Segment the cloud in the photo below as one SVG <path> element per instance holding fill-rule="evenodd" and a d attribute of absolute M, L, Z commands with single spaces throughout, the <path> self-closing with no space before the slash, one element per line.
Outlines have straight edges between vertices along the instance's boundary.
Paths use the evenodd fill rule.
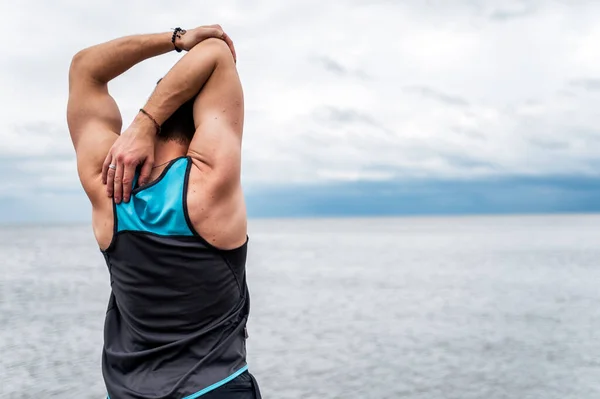
<path fill-rule="evenodd" d="M 545 150 L 565 150 L 570 147 L 570 143 L 566 141 L 551 140 L 547 140 L 539 138 L 531 138 L 529 141 L 531 144 Z"/>
<path fill-rule="evenodd" d="M 496 21 L 503 22 L 509 21 L 517 18 L 521 18 L 531 16 L 535 14 L 537 10 L 537 6 L 536 2 L 532 1 L 528 1 L 520 0 L 522 1 L 513 2 L 513 4 L 506 5 L 502 8 L 494 9 L 489 16 L 490 20 Z"/>
<path fill-rule="evenodd" d="M 569 83 L 571 87 L 582 89 L 589 91 L 594 92 L 600 91 L 600 79 L 580 78 L 582 79 L 578 79 L 570 81 Z"/>
<path fill-rule="evenodd" d="M 426 86 L 407 86 L 403 88 L 405 92 L 410 93 L 415 93 L 420 95 L 425 98 L 430 98 L 438 101 L 445 104 L 450 105 L 463 106 L 467 106 L 470 104 L 464 99 L 459 97 L 446 94 Z"/>
<path fill-rule="evenodd" d="M 373 116 L 351 108 L 338 108 L 334 106 L 330 106 L 326 107 L 322 107 L 314 110 L 314 118 L 318 123 L 329 124 L 330 126 L 351 125 L 364 125 L 375 128 L 387 133 L 391 133 L 391 131 L 387 128 Z"/>
<path fill-rule="evenodd" d="M 370 78 L 369 74 L 365 70 L 361 69 L 350 69 L 346 67 L 332 58 L 324 55 L 316 57 L 310 57 L 316 64 L 321 66 L 325 70 L 335 75 L 342 76 L 347 76 L 361 79 L 362 80 L 369 80 Z"/>
<path fill-rule="evenodd" d="M 326 56 L 321 56 L 316 59 L 316 61 L 320 63 L 327 71 L 340 75 L 345 75 L 349 72 L 348 71 L 345 67 L 331 58 Z"/>
<path fill-rule="evenodd" d="M 278 2 L 271 0 L 228 0 L 212 4 L 183 0 L 172 4 L 158 1 L 94 2 L 24 0 L 0 4 L 0 33 L 10 38 L 25 25 L 32 39 L 16 45 L 12 40 L 0 42 L 0 80 L 0 159 L 1 199 L 27 197 L 23 204 L 41 209 L 60 202 L 42 196 L 67 195 L 70 201 L 82 200 L 65 119 L 68 68 L 72 55 L 83 47 L 127 34 L 164 31 L 177 26 L 187 27 L 205 23 L 221 23 L 234 39 L 239 57 L 238 66 L 245 90 L 246 110 L 243 174 L 246 190 L 255 193 L 272 186 L 349 183 L 363 181 L 394 182 L 408 179 L 474 181 L 506 177 L 579 176 L 592 179 L 599 175 L 600 141 L 594 97 L 600 86 L 598 78 L 600 29 L 595 17 L 600 11 L 600 3 L 534 0 L 497 2 L 492 0 L 420 1 L 311 0 Z M 144 62 L 114 81 L 109 88 L 121 108 L 127 126 L 156 83 L 178 59 L 179 54 L 172 53 Z"/>

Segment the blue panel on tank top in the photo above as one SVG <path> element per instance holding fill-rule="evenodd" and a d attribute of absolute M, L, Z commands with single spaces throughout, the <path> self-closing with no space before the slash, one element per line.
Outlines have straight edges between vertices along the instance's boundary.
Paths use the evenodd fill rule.
<path fill-rule="evenodd" d="M 183 193 L 185 188 L 186 172 L 189 162 L 189 158 L 180 158 L 171 163 L 163 175 L 157 182 L 133 192 L 128 203 L 123 202 L 116 205 L 117 221 L 117 231 L 137 231 L 166 236 L 193 236 L 192 232 L 188 226 L 184 212 Z"/>

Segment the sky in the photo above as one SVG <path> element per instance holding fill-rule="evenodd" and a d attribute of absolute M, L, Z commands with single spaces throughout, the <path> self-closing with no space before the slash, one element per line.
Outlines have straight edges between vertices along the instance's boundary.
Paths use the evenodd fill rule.
<path fill-rule="evenodd" d="M 222 0 L 215 2 L 185 1 L 61 1 L 23 0 L 0 3 L 0 205 L 0 223 L 89 221 L 90 209 L 77 178 L 74 154 L 66 126 L 67 76 L 71 57 L 82 48 L 124 35 L 167 31 L 171 28 L 220 23 L 235 42 L 246 104 L 243 152 L 243 181 L 250 217 L 495 213 L 600 212 L 600 132 L 597 109 L 600 96 L 600 23 L 600 2 L 577 0 L 328 0 Z M 126 128 L 157 82 L 181 56 L 174 52 L 142 63 L 111 83 L 110 88 L 120 107 Z"/>

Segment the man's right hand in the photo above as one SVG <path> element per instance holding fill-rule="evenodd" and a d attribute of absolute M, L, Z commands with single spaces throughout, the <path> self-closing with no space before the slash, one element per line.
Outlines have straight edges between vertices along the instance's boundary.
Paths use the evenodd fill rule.
<path fill-rule="evenodd" d="M 188 51 L 200 42 L 209 38 L 217 38 L 226 42 L 232 53 L 235 62 L 237 59 L 235 49 L 231 38 L 225 33 L 219 24 L 202 26 L 192 29 L 186 31 L 186 33 L 176 40 L 176 45 L 184 50 Z"/>
<path fill-rule="evenodd" d="M 115 204 L 122 201 L 129 202 L 134 177 L 137 166 L 142 165 L 139 178 L 139 186 L 148 183 L 154 162 L 154 154 L 156 139 L 156 127 L 149 118 L 138 113 L 132 124 L 123 132 L 110 149 L 102 168 L 102 181 L 106 186 L 108 197 L 114 197 Z"/>

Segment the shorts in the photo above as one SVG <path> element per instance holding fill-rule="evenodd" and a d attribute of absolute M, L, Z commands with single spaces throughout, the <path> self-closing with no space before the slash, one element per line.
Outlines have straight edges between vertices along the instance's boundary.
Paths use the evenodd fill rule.
<path fill-rule="evenodd" d="M 261 399 L 261 395 L 259 389 L 256 379 L 247 370 L 237 377 L 220 387 L 203 395 L 198 399 Z"/>

